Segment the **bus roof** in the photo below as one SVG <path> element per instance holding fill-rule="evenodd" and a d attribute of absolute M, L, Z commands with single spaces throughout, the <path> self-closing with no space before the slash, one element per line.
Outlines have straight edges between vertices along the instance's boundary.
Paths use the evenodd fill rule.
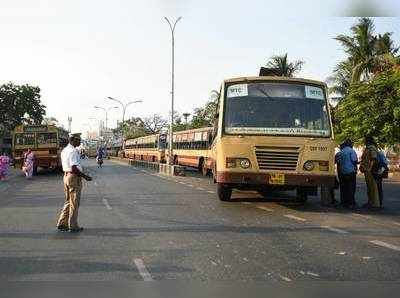
<path fill-rule="evenodd" d="M 275 76 L 254 76 L 252 77 L 240 77 L 232 78 L 224 80 L 225 83 L 241 82 L 246 81 L 268 81 L 293 82 L 306 83 L 310 84 L 319 85 L 326 87 L 326 83 L 324 82 L 319 81 L 300 78 L 294 78 Z"/>

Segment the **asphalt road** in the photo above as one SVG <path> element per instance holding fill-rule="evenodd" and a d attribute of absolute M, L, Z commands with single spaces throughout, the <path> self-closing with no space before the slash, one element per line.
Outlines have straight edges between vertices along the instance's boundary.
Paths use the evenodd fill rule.
<path fill-rule="evenodd" d="M 80 234 L 57 232 L 55 225 L 63 201 L 62 176 L 52 173 L 42 173 L 29 182 L 19 175 L 0 187 L 0 279 L 13 280 L 67 281 L 106 280 L 148 281 L 155 280 L 239 281 L 387 281 L 400 281 L 400 183 L 393 181 L 385 181 L 386 202 L 384 211 L 374 212 L 346 210 L 320 207 L 316 196 L 303 206 L 293 202 L 294 193 L 273 193 L 268 199 L 252 192 L 235 192 L 233 202 L 220 202 L 216 196 L 216 188 L 211 180 L 192 173 L 185 177 L 165 177 L 153 172 L 128 166 L 118 162 L 106 161 L 104 167 L 99 170 L 91 159 L 85 162 L 86 169 L 94 176 L 93 182 L 84 182 L 81 206 L 79 213 L 79 224 L 86 229 Z M 357 199 L 360 204 L 366 201 L 364 182 L 359 180 Z"/>

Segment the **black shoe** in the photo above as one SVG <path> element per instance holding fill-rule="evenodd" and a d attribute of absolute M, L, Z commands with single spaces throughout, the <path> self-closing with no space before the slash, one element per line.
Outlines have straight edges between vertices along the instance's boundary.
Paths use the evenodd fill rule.
<path fill-rule="evenodd" d="M 69 229 L 69 232 L 74 233 L 80 232 L 83 231 L 83 227 L 79 227 L 75 228 Z"/>
<path fill-rule="evenodd" d="M 69 230 L 68 226 L 59 225 L 61 226 L 57 226 L 57 228 L 60 232 L 61 231 L 65 232 Z"/>

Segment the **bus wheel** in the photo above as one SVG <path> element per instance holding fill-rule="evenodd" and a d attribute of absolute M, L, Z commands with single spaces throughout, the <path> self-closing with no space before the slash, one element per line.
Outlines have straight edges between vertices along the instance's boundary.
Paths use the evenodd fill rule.
<path fill-rule="evenodd" d="M 229 201 L 231 198 L 232 190 L 228 185 L 221 183 L 217 183 L 217 190 L 218 196 L 221 201 Z"/>
<path fill-rule="evenodd" d="M 296 191 L 296 201 L 300 203 L 306 203 L 306 202 L 308 199 L 308 195 L 307 190 L 301 187 L 298 187 Z"/>

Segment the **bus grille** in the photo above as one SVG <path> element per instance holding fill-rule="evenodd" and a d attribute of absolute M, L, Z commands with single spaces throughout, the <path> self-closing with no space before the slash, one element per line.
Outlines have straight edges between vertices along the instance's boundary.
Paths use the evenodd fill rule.
<path fill-rule="evenodd" d="M 255 153 L 257 158 L 258 165 L 260 170 L 274 170 L 295 171 L 297 166 L 299 154 L 299 147 L 256 147 Z"/>

